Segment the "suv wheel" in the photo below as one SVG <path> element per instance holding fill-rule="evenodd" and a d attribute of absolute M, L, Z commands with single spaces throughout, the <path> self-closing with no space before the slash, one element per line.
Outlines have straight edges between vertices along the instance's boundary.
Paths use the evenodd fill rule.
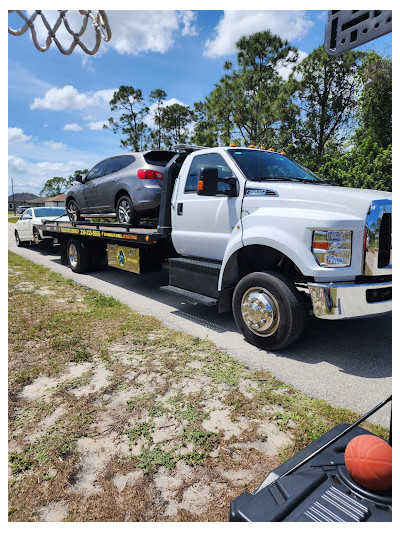
<path fill-rule="evenodd" d="M 121 196 L 118 201 L 116 210 L 119 223 L 126 224 L 136 225 L 140 222 L 140 217 L 134 209 L 133 204 L 129 196 Z"/>
<path fill-rule="evenodd" d="M 82 220 L 77 204 L 75 200 L 72 199 L 68 201 L 67 208 L 67 213 L 71 221 L 78 221 Z"/>

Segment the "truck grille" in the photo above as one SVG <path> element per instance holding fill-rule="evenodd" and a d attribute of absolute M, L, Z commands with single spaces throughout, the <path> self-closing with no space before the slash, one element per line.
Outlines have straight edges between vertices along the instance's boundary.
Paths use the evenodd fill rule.
<path fill-rule="evenodd" d="M 378 267 L 379 268 L 383 268 L 389 265 L 391 260 L 391 236 L 392 230 L 391 217 L 391 213 L 385 213 L 382 215 L 382 219 L 380 227 L 379 240 Z"/>

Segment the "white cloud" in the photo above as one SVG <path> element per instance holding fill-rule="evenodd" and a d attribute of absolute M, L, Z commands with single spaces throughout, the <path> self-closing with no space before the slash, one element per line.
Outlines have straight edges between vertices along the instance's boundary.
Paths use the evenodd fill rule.
<path fill-rule="evenodd" d="M 9 127 L 8 130 L 8 142 L 11 143 L 19 143 L 24 142 L 32 138 L 30 137 L 32 136 L 25 135 L 22 129 L 17 127 Z"/>
<path fill-rule="evenodd" d="M 75 123 L 68 123 L 64 125 L 62 129 L 65 131 L 81 132 L 82 128 L 79 124 Z"/>
<path fill-rule="evenodd" d="M 89 122 L 88 124 L 88 128 L 91 130 L 102 130 L 104 125 L 108 124 L 108 120 L 102 120 L 104 121 Z"/>
<path fill-rule="evenodd" d="M 298 59 L 295 63 L 289 64 L 282 66 L 278 69 L 278 71 L 281 77 L 286 81 L 291 73 L 294 67 L 309 55 L 307 53 L 301 50 L 298 50 Z M 299 75 L 295 75 L 295 79 L 299 79 Z"/>
<path fill-rule="evenodd" d="M 58 142 L 51 140 L 49 141 L 43 141 L 43 144 L 53 149 L 57 150 L 65 148 L 65 144 L 62 142 Z"/>
<path fill-rule="evenodd" d="M 55 87 L 48 90 L 45 94 L 43 98 L 35 98 L 33 103 L 30 105 L 30 109 L 40 109 L 58 111 L 64 110 L 67 111 L 80 110 L 92 106 L 108 104 L 114 93 L 118 89 L 109 89 L 92 92 L 80 93 L 76 88 L 71 85 L 67 85 L 61 88 Z"/>
<path fill-rule="evenodd" d="M 171 48 L 175 40 L 175 35 L 180 29 L 183 36 L 191 36 L 196 35 L 196 30 L 193 24 L 196 15 L 190 11 L 126 11 L 108 10 L 107 14 L 113 35 L 108 45 L 119 53 L 124 54 L 137 55 L 143 52 L 153 52 L 164 53 Z"/>
<path fill-rule="evenodd" d="M 179 12 L 179 19 L 183 26 L 181 32 L 183 36 L 195 36 L 198 34 L 196 28 L 194 24 L 196 17 L 195 12 L 187 10 Z"/>
<path fill-rule="evenodd" d="M 236 52 L 235 43 L 243 36 L 248 36 L 257 32 L 268 30 L 288 40 L 298 39 L 306 35 L 313 23 L 308 17 L 305 11 L 291 11 L 287 10 L 277 11 L 235 11 L 227 10 L 219 21 L 215 29 L 216 37 L 206 41 L 204 55 L 210 57 L 215 57 L 232 54 Z"/>

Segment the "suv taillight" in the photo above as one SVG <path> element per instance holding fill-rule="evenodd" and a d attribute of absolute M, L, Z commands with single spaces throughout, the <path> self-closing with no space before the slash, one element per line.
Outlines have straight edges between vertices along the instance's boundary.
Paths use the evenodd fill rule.
<path fill-rule="evenodd" d="M 163 178 L 163 174 L 157 171 L 150 169 L 140 169 L 137 171 L 137 175 L 139 179 L 159 179 L 159 180 Z"/>

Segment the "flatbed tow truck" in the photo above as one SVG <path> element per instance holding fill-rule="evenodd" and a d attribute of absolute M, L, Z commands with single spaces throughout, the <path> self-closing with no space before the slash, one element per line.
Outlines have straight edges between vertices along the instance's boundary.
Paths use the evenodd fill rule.
<path fill-rule="evenodd" d="M 377 316 L 391 311 L 391 222 L 392 202 L 390 193 L 333 186 L 322 180 L 291 177 L 294 171 L 301 173 L 297 164 L 285 155 L 258 149 L 237 147 L 205 148 L 181 145 L 174 148 L 178 151 L 165 168 L 162 180 L 158 224 L 134 226 L 123 224 L 89 221 L 46 221 L 40 229 L 60 247 L 62 263 L 79 273 L 103 268 L 107 265 L 140 274 L 159 270 L 168 263 L 169 285 L 161 288 L 207 305 L 217 305 L 219 313 L 232 310 L 237 326 L 249 342 L 263 349 L 280 349 L 296 341 L 302 332 L 307 314 L 330 320 Z M 277 175 L 266 179 L 251 174 L 251 169 L 259 166 L 258 161 Z"/>

